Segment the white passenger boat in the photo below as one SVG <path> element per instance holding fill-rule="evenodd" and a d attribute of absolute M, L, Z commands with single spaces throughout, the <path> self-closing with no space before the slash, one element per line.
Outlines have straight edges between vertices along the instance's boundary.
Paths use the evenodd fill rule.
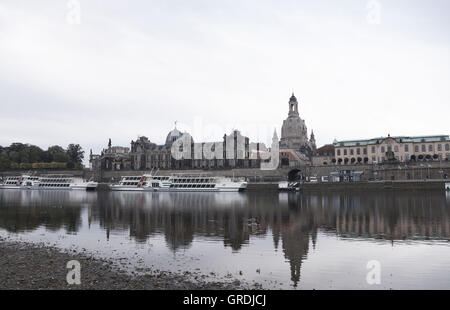
<path fill-rule="evenodd" d="M 195 175 L 189 175 L 177 174 L 169 176 L 157 176 L 150 174 L 145 174 L 141 176 L 123 176 L 118 184 L 111 184 L 110 189 L 114 191 L 146 191 L 161 192 L 165 191 L 184 192 L 236 192 L 245 190 L 247 186 L 247 182 L 240 180 L 234 180 L 231 178 L 215 176 Z"/>
<path fill-rule="evenodd" d="M 31 182 L 38 181 L 39 177 L 37 176 L 23 175 L 19 176 L 14 176 L 6 177 L 4 180 L 3 184 L 0 184 L 0 189 L 18 189 L 22 188 L 22 184 L 24 184 L 24 182 Z"/>
<path fill-rule="evenodd" d="M 22 189 L 45 190 L 96 190 L 98 183 L 96 182 L 88 181 L 84 181 L 82 178 L 69 175 L 49 175 L 38 177 L 39 176 L 22 175 L 18 176 L 7 177 L 2 185 L 0 185 L 0 189 Z"/>
<path fill-rule="evenodd" d="M 300 183 L 298 182 L 292 182 L 282 181 L 278 183 L 278 190 L 281 191 L 299 191 L 300 189 Z"/>

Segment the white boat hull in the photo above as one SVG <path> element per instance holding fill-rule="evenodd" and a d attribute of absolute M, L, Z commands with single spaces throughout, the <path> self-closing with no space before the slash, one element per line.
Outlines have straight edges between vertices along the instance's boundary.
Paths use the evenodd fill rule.
<path fill-rule="evenodd" d="M 225 184 L 211 188 L 186 188 L 164 187 L 129 187 L 117 185 L 110 185 L 110 191 L 125 191 L 148 192 L 235 192 L 244 191 L 248 185 L 245 181 L 240 183 Z"/>
<path fill-rule="evenodd" d="M 87 183 L 89 184 L 72 184 L 71 183 L 69 187 L 58 187 L 36 186 L 32 186 L 34 185 L 29 186 L 25 185 L 18 186 L 6 185 L 2 185 L 1 184 L 0 189 L 4 189 L 25 190 L 76 190 L 96 190 L 97 186 L 97 184 Z"/>

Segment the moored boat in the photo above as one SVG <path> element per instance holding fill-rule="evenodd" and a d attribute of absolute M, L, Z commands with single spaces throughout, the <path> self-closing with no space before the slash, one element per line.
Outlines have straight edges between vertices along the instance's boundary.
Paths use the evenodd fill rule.
<path fill-rule="evenodd" d="M 126 176 L 122 177 L 119 183 L 110 185 L 110 189 L 114 191 L 142 191 L 165 192 L 236 192 L 245 190 L 247 186 L 247 182 L 226 177 L 213 176 L 176 174 L 169 176 L 157 176 L 150 174 L 145 174 L 141 176 Z"/>
<path fill-rule="evenodd" d="M 298 182 L 294 182 L 282 181 L 278 183 L 278 190 L 281 191 L 299 191 L 300 189 L 300 183 Z"/>
<path fill-rule="evenodd" d="M 23 175 L 17 176 L 7 177 L 4 182 L 0 187 L 0 189 L 20 189 L 43 190 L 94 190 L 97 188 L 98 182 L 86 181 L 79 177 L 75 177 L 71 175 L 56 175 L 36 176 Z"/>

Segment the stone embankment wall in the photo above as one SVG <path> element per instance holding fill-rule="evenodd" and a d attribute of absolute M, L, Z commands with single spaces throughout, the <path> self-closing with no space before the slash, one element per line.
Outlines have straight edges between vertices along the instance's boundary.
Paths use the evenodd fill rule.
<path fill-rule="evenodd" d="M 331 172 L 343 170 L 363 171 L 362 181 L 366 181 L 374 179 L 379 180 L 414 180 L 437 179 L 442 179 L 447 175 L 450 181 L 450 161 L 443 163 L 430 163 L 431 167 L 426 164 L 422 167 L 418 166 L 408 167 L 407 168 L 403 165 L 390 166 L 386 165 L 381 166 L 365 165 L 333 166 L 328 166 L 306 167 L 299 168 L 305 176 L 316 176 L 320 180 L 322 176 L 330 176 Z M 297 168 L 281 168 L 283 169 L 271 170 L 249 169 L 217 170 L 210 170 L 206 171 L 196 170 L 159 170 L 158 175 L 170 175 L 175 173 L 194 174 L 201 173 L 207 175 L 215 175 L 244 178 L 250 182 L 277 182 L 283 180 L 287 180 L 289 172 Z M 126 175 L 135 176 L 142 175 L 142 173 L 147 173 L 150 171 L 104 171 L 100 172 L 86 171 L 84 176 L 88 179 L 92 178 L 98 181 L 109 182 L 113 179 L 118 180 L 122 176 Z"/>
<path fill-rule="evenodd" d="M 376 166 L 370 165 L 327 166 L 319 166 L 311 167 L 307 166 L 299 168 L 283 168 L 275 170 L 247 169 L 219 170 L 162 170 L 158 171 L 158 175 L 170 175 L 176 173 L 214 175 L 244 178 L 249 182 L 253 183 L 270 182 L 276 182 L 288 179 L 288 174 L 295 169 L 300 170 L 306 176 L 315 176 L 320 180 L 322 176 L 330 176 L 331 172 L 344 170 L 363 171 L 362 181 L 375 180 L 391 181 L 412 180 L 443 179 L 446 175 L 450 181 L 450 162 L 431 162 L 410 166 L 404 164 Z M 119 180 L 121 176 L 138 176 L 151 171 L 91 171 L 87 169 L 81 170 L 50 171 L 52 170 L 35 171 L 36 175 L 49 174 L 68 174 L 80 176 L 86 179 L 92 179 L 99 182 L 109 182 Z M 5 172 L 0 172 L 0 176 L 19 175 L 25 173 L 24 171 L 9 171 Z"/>

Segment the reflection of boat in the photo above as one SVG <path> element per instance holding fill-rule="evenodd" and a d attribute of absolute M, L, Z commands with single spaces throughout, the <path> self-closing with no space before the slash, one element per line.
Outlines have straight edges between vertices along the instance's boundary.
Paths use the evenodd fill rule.
<path fill-rule="evenodd" d="M 0 189 L 22 189 L 45 190 L 70 190 L 74 189 L 89 190 L 95 190 L 97 187 L 97 182 L 85 181 L 81 178 L 70 175 L 48 175 L 40 177 L 36 176 L 22 175 L 20 176 L 7 177 L 3 185 L 0 186 Z"/>
<path fill-rule="evenodd" d="M 5 190 L 0 192 L 0 205 L 5 206 L 5 205 L 24 206 L 39 206 L 43 205 L 54 206 L 68 205 L 73 206 L 79 206 L 86 203 L 92 203 L 96 201 L 97 197 L 96 193 L 89 193 L 84 191 L 58 190 Z"/>
<path fill-rule="evenodd" d="M 450 192 L 450 183 L 445 183 L 445 190 L 448 192 Z"/>
<path fill-rule="evenodd" d="M 176 174 L 169 176 L 155 176 L 151 174 L 145 174 L 141 176 L 123 176 L 119 183 L 110 185 L 110 189 L 114 191 L 143 191 L 166 192 L 170 191 L 179 192 L 234 192 L 246 190 L 247 182 L 241 181 L 236 181 L 230 178 L 214 176 Z"/>
<path fill-rule="evenodd" d="M 299 191 L 300 189 L 300 183 L 298 182 L 291 182 L 283 181 L 278 183 L 278 189 L 281 191 Z"/>
<path fill-rule="evenodd" d="M 241 208 L 246 206 L 248 202 L 248 198 L 247 195 L 238 193 L 226 193 L 212 192 L 205 196 L 202 192 L 167 192 L 161 193 L 145 191 L 138 192 L 118 191 L 108 193 L 103 193 L 106 197 L 111 205 L 117 205 L 129 207 L 150 208 L 154 209 L 160 207 L 172 209 L 175 208 L 182 209 L 189 205 L 189 208 L 206 207 L 214 206 L 214 208 L 225 208 L 236 207 Z"/>

